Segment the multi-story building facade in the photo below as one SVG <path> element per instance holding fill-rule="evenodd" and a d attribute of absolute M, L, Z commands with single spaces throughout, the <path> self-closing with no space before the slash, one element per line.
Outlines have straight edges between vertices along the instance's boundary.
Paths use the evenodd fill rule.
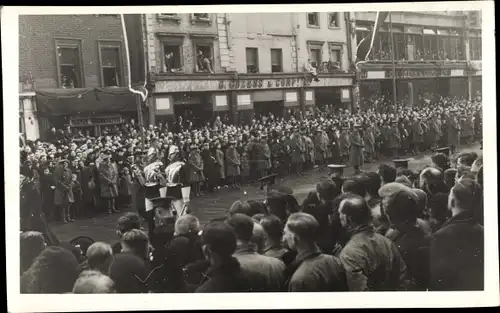
<path fill-rule="evenodd" d="M 82 133 L 99 134 L 104 127 L 119 124 L 128 116 L 136 118 L 136 97 L 126 89 L 128 78 L 123 32 L 119 15 L 23 15 L 19 17 L 20 109 L 20 124 L 21 132 L 26 134 L 27 139 L 42 138 L 49 127 L 62 128 L 69 125 L 73 130 L 82 130 Z"/>
<path fill-rule="evenodd" d="M 394 53 L 391 53 L 390 26 L 390 20 L 388 16 L 379 30 L 380 34 L 375 41 L 369 57 L 369 62 L 359 64 L 358 78 L 361 98 L 367 98 L 384 93 L 392 100 L 393 90 L 393 74 L 392 56 L 394 55 L 397 101 L 410 105 L 433 94 L 459 96 L 470 99 L 475 97 L 481 92 L 481 22 L 480 11 L 474 12 L 429 12 L 391 12 Z M 369 33 L 374 24 L 377 12 L 356 12 L 355 16 L 356 22 L 356 35 L 358 42 Z"/>
<path fill-rule="evenodd" d="M 150 104 L 150 118 L 157 120 L 170 120 L 176 116 L 191 112 L 193 116 L 205 119 L 215 115 L 226 115 L 229 120 L 249 120 L 254 114 L 273 113 L 279 115 L 285 114 L 292 108 L 299 112 L 318 104 L 336 104 L 350 107 L 353 81 L 355 74 L 350 63 L 354 57 L 353 38 L 347 30 L 351 26 L 349 14 L 339 13 L 234 13 L 212 14 L 205 13 L 191 14 L 146 14 L 146 32 L 149 68 L 156 85 Z M 317 68 L 319 81 L 314 81 L 307 67 L 308 60 Z M 317 23 L 309 20 L 312 16 L 317 17 Z"/>

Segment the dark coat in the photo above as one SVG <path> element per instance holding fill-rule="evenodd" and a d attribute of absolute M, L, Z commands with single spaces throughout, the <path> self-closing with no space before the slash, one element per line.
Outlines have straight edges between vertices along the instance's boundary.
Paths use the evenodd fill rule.
<path fill-rule="evenodd" d="M 204 164 L 200 154 L 198 151 L 193 151 L 189 153 L 188 162 L 188 180 L 190 183 L 194 183 L 201 182 L 205 180 L 205 177 L 203 172 L 204 168 Z"/>
<path fill-rule="evenodd" d="M 195 293 L 217 293 L 240 292 L 248 292 L 252 291 L 251 285 L 248 277 L 246 276 L 239 263 L 235 258 L 231 258 L 217 266 L 212 266 L 205 272 L 206 280 L 196 289 Z"/>
<path fill-rule="evenodd" d="M 173 238 L 169 243 L 168 247 L 173 253 L 176 257 L 179 263 L 182 267 L 186 266 L 186 265 L 200 260 L 204 260 L 204 256 L 198 234 L 187 234 L 185 235 L 180 235 Z"/>
<path fill-rule="evenodd" d="M 448 291 L 459 291 L 484 290 L 484 231 L 482 226 L 478 224 L 471 213 L 467 212 L 462 212 L 448 219 L 442 226 L 433 236 L 430 247 L 431 285 L 431 290 Z"/>
<path fill-rule="evenodd" d="M 350 161 L 352 166 L 362 166 L 364 163 L 364 156 L 363 151 L 364 147 L 364 143 L 363 139 L 358 131 L 355 131 L 351 134 L 350 139 Z"/>
<path fill-rule="evenodd" d="M 374 232 L 372 227 L 361 227 L 353 232 L 348 242 L 342 250 L 340 254 L 340 258 L 346 270 L 347 281 L 350 291 L 389 291 L 406 290 L 409 284 L 406 265 L 399 251 L 394 243 L 386 237 Z"/>
<path fill-rule="evenodd" d="M 404 232 L 396 231 L 391 232 L 387 237 L 395 243 L 399 250 L 408 268 L 409 275 L 412 279 L 412 284 L 409 290 L 416 291 L 424 291 L 428 289 L 429 285 L 429 257 L 430 237 L 425 230 L 417 226 Z"/>
<path fill-rule="evenodd" d="M 298 254 L 294 261 L 287 268 L 287 272 L 292 274 L 288 282 L 288 291 L 293 292 L 315 292 L 348 291 L 345 272 L 344 268 L 339 258 L 334 256 L 322 254 L 318 248 Z"/>
<path fill-rule="evenodd" d="M 215 157 L 217 176 L 220 179 L 225 179 L 226 174 L 225 171 L 225 157 L 223 152 L 221 151 L 223 150 L 216 149 L 215 152 Z"/>
<path fill-rule="evenodd" d="M 101 163 L 99 166 L 99 176 L 101 196 L 105 198 L 113 198 L 118 196 L 118 187 L 117 182 L 118 174 L 113 164 L 110 163 L 108 164 Z"/>
<path fill-rule="evenodd" d="M 64 169 L 61 167 L 57 167 L 54 173 L 55 186 L 56 186 L 54 197 L 54 205 L 68 205 L 68 203 L 72 202 L 73 198 L 73 194 L 71 185 L 72 177 L 72 173 L 70 169 Z"/>
<path fill-rule="evenodd" d="M 254 146 L 255 148 L 255 161 L 257 162 L 256 169 L 260 171 L 268 170 L 271 166 L 271 152 L 269 147 L 268 144 L 264 143 L 258 143 Z"/>
<path fill-rule="evenodd" d="M 228 147 L 225 154 L 226 162 L 226 170 L 227 176 L 231 177 L 240 175 L 240 155 L 236 149 L 231 147 Z"/>

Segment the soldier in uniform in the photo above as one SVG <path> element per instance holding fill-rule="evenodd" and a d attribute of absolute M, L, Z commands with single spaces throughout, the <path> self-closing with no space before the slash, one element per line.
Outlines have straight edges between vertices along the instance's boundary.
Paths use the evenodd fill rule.
<path fill-rule="evenodd" d="M 422 148 L 424 131 L 423 130 L 422 124 L 418 115 L 416 115 L 413 119 L 412 126 L 411 124 L 412 142 L 412 150 L 413 154 L 418 154 L 420 153 Z"/>
<path fill-rule="evenodd" d="M 71 185 L 72 183 L 72 173 L 69 167 L 69 161 L 64 159 L 59 161 L 60 165 L 58 166 L 54 172 L 55 189 L 54 198 L 54 203 L 56 207 L 60 208 L 61 216 L 62 221 L 67 222 L 71 222 L 70 209 L 70 205 L 73 200 L 73 194 Z"/>
<path fill-rule="evenodd" d="M 393 125 L 388 125 L 388 146 L 390 153 L 391 156 L 396 156 L 398 153 L 400 146 L 401 139 L 399 131 L 397 125 L 397 121 L 395 120 L 390 123 Z"/>
<path fill-rule="evenodd" d="M 217 177 L 220 185 L 224 185 L 225 184 L 226 174 L 225 169 L 226 171 L 225 162 L 225 156 L 223 151 L 222 150 L 222 145 L 218 142 L 216 143 L 215 144 L 215 151 L 214 155 L 215 159 L 216 171 Z"/>
<path fill-rule="evenodd" d="M 327 137 L 325 139 L 325 134 L 321 129 L 321 128 L 316 129 L 316 134 L 314 139 L 315 151 L 315 155 L 316 163 L 319 168 L 320 171 L 323 171 L 324 163 L 324 162 L 327 157 L 328 142 Z"/>
<path fill-rule="evenodd" d="M 448 146 L 449 146 L 452 154 L 455 153 L 456 149 L 459 147 L 460 143 L 460 136 L 461 128 L 457 118 L 453 112 L 448 118 L 447 123 Z"/>
<path fill-rule="evenodd" d="M 237 141 L 233 140 L 229 140 L 229 146 L 226 150 L 225 154 L 226 162 L 226 171 L 229 182 L 233 188 L 239 188 L 237 184 L 237 179 L 240 175 L 240 167 L 241 163 L 240 159 L 240 155 L 235 147 Z"/>
<path fill-rule="evenodd" d="M 206 186 L 204 186 L 208 192 L 213 192 L 218 183 L 217 178 L 216 172 L 217 172 L 215 159 L 211 152 L 209 142 L 204 142 L 202 150 L 200 153 L 204 166 L 203 170 L 204 176 L 206 180 Z"/>
<path fill-rule="evenodd" d="M 117 181 L 118 173 L 113 165 L 110 160 L 110 155 L 107 153 L 105 153 L 102 161 L 99 166 L 99 176 L 101 191 L 101 196 L 103 199 L 109 214 L 119 212 L 115 207 L 115 198 L 119 195 L 118 190 Z"/>
<path fill-rule="evenodd" d="M 292 156 L 292 162 L 295 168 L 296 173 L 299 177 L 303 175 L 303 164 L 305 161 L 305 146 L 304 141 L 302 137 L 297 128 L 295 128 L 292 136 L 289 142 L 289 144 Z"/>
<path fill-rule="evenodd" d="M 463 121 L 461 124 L 462 130 L 462 137 L 465 144 L 468 145 L 472 143 L 474 134 L 474 124 L 473 119 L 471 115 L 466 115 L 464 114 L 462 118 L 462 122 Z"/>
<path fill-rule="evenodd" d="M 366 125 L 366 128 L 364 132 L 364 145 L 366 158 L 367 162 L 373 162 L 373 159 L 375 151 L 375 135 L 373 127 L 373 123 L 369 120 Z"/>
<path fill-rule="evenodd" d="M 426 133 L 426 143 L 427 147 L 431 149 L 435 149 L 439 140 L 440 134 L 440 129 L 437 121 L 437 117 L 434 113 L 428 123 L 428 130 Z"/>
<path fill-rule="evenodd" d="M 191 190 L 194 195 L 199 196 L 204 195 L 201 191 L 201 184 L 205 179 L 203 171 L 204 169 L 204 164 L 197 146 L 196 144 L 192 144 L 190 148 L 191 149 L 189 153 L 188 160 L 188 180 L 191 185 Z"/>
<path fill-rule="evenodd" d="M 261 135 L 260 140 L 255 146 L 257 167 L 256 168 L 259 174 L 259 179 L 263 177 L 267 176 L 269 170 L 271 165 L 271 152 L 269 146 L 267 142 L 267 135 L 263 134 L 265 135 Z"/>
<path fill-rule="evenodd" d="M 347 163 L 348 159 L 349 159 L 350 143 L 350 135 L 347 124 L 343 124 L 339 139 L 339 146 L 342 162 L 343 163 Z"/>
<path fill-rule="evenodd" d="M 355 123 L 353 131 L 350 136 L 350 162 L 354 169 L 355 173 L 360 173 L 360 167 L 364 165 L 364 152 L 363 154 L 364 146 L 363 137 L 361 133 L 361 124 Z"/>

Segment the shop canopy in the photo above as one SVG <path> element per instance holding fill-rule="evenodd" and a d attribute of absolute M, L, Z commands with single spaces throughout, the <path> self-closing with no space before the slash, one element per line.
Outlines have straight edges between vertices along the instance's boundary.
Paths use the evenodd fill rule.
<path fill-rule="evenodd" d="M 137 105 L 137 96 L 124 87 L 106 88 L 84 88 L 62 89 L 44 89 L 36 91 L 36 99 L 37 109 L 40 115 L 44 116 L 65 115 L 77 115 L 83 113 L 88 113 L 92 114 L 106 112 L 113 112 L 136 111 Z"/>

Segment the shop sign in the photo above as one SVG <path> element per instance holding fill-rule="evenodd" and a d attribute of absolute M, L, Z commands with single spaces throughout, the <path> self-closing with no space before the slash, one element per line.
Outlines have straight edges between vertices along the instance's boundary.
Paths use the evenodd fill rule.
<path fill-rule="evenodd" d="M 436 77 L 442 77 L 463 76 L 464 74 L 463 69 L 453 69 L 455 70 L 447 69 L 441 69 L 419 70 L 409 70 L 398 69 L 396 72 L 396 78 L 413 78 Z M 386 70 L 384 75 L 380 75 L 383 73 L 380 71 L 367 71 L 363 73 L 362 78 L 365 79 L 376 79 L 393 78 L 393 70 Z M 377 73 L 377 75 L 374 74 Z"/>
<path fill-rule="evenodd" d="M 71 118 L 70 121 L 70 126 L 73 127 L 91 126 L 100 125 L 110 125 L 123 123 L 123 118 L 120 116 L 104 116 L 100 117 L 78 118 Z"/>
<path fill-rule="evenodd" d="M 308 77 L 295 77 L 291 78 L 265 79 L 211 80 L 159 81 L 155 82 L 155 93 L 191 92 L 208 91 L 244 90 L 252 90 L 281 89 L 307 87 L 324 87 L 347 86 L 352 85 L 352 78 L 340 77 L 334 77 L 320 78 L 319 82 L 310 81 Z"/>

